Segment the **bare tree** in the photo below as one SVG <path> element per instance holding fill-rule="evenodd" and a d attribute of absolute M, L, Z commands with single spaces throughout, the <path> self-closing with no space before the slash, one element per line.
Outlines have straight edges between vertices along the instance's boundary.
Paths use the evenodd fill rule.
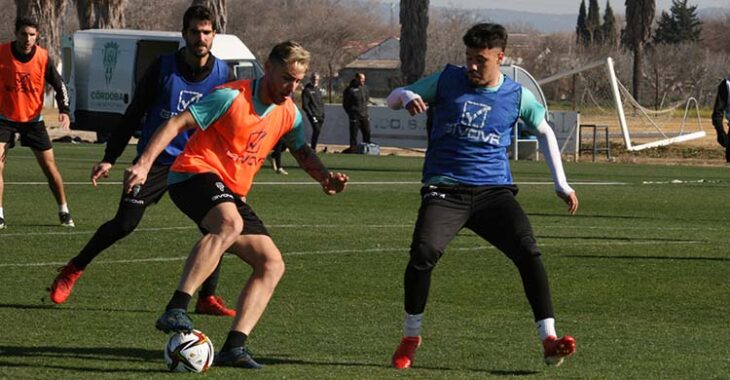
<path fill-rule="evenodd" d="M 125 18 L 125 14 L 126 0 L 76 0 L 76 6 L 79 19 L 79 25 L 81 29 L 105 29 L 124 28 L 126 23 Z"/>
<path fill-rule="evenodd" d="M 39 43 L 47 49 L 51 58 L 57 62 L 59 58 L 60 50 L 60 34 L 59 21 L 60 15 L 64 14 L 67 4 L 67 0 L 15 0 L 16 6 L 16 17 L 29 17 L 38 21 L 40 37 Z"/>
<path fill-rule="evenodd" d="M 400 50 L 401 70 L 406 84 L 414 83 L 424 75 L 427 48 L 429 0 L 400 0 L 400 21 L 401 27 Z"/>
<path fill-rule="evenodd" d="M 644 48 L 645 44 L 651 36 L 652 25 L 655 17 L 655 0 L 626 0 L 626 17 L 625 40 L 628 46 L 634 53 L 633 67 L 632 94 L 637 101 L 641 101 L 641 80 L 643 76 L 643 68 Z"/>
<path fill-rule="evenodd" d="M 227 19 L 227 0 L 193 0 L 191 5 L 202 5 L 207 7 L 214 12 L 216 16 L 217 26 L 217 33 L 226 33 Z"/>

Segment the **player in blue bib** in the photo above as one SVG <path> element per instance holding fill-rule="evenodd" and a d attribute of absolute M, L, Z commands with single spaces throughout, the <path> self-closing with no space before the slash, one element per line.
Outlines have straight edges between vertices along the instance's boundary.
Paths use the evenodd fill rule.
<path fill-rule="evenodd" d="M 182 112 L 216 87 L 234 78 L 226 63 L 215 58 L 210 52 L 215 33 L 215 16 L 208 8 L 201 6 L 192 6 L 184 13 L 182 34 L 187 45 L 175 53 L 161 56 L 147 70 L 138 84 L 134 96 L 119 125 L 113 130 L 105 150 L 104 158 L 92 168 L 91 181 L 95 186 L 97 180 L 107 176 L 116 160 L 123 152 L 134 132 L 141 126 L 141 137 L 137 145 L 138 156 L 144 150 L 154 132 L 171 117 Z M 155 162 L 147 182 L 134 194 L 123 192 L 116 215 L 100 227 L 79 254 L 71 259 L 68 264 L 61 268 L 50 289 L 50 298 L 56 304 L 64 303 L 70 295 L 75 284 L 91 261 L 103 251 L 132 232 L 140 222 L 147 208 L 160 200 L 168 189 L 167 179 L 170 167 L 191 136 L 186 132 L 179 135 L 169 144 Z M 221 298 L 215 295 L 220 267 L 202 285 L 196 306 L 197 313 L 225 316 L 234 316 L 236 312 L 226 307 Z"/>
<path fill-rule="evenodd" d="M 516 123 L 520 119 L 536 134 L 552 175 L 557 195 L 567 203 L 570 214 L 578 210 L 578 198 L 566 180 L 555 135 L 545 119 L 545 109 L 537 101 L 532 93 L 500 72 L 500 64 L 504 57 L 508 33 L 502 25 L 485 23 L 473 26 L 462 38 L 466 48 L 466 67 L 447 65 L 444 70 L 405 87 L 395 89 L 388 97 L 388 105 L 396 110 L 404 106 L 411 115 L 424 112 L 430 107 L 432 112 L 428 147 L 423 168 L 422 200 L 410 248 L 410 258 L 404 275 L 405 305 L 404 335 L 391 360 L 395 368 L 411 368 L 416 350 L 421 344 L 420 327 L 428 296 L 432 271 L 449 243 L 462 228 L 468 228 L 503 252 L 517 266 L 544 350 L 544 359 L 547 364 L 557 365 L 575 352 L 576 342 L 571 336 L 557 337 L 553 308 L 547 277 L 529 220 L 516 199 L 517 187 L 513 184 L 508 157 L 508 150 Z"/>

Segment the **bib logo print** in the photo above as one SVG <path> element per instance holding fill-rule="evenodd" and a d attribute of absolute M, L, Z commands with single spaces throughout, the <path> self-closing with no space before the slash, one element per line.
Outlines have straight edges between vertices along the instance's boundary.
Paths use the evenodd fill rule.
<path fill-rule="evenodd" d="M 189 106 L 199 101 L 203 96 L 203 94 L 198 92 L 186 90 L 181 90 L 179 96 L 177 107 L 177 112 L 182 112 L 186 110 Z"/>

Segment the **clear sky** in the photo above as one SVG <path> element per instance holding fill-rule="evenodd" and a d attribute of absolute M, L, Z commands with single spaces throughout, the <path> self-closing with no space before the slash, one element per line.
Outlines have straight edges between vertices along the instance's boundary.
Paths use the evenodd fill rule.
<path fill-rule="evenodd" d="M 462 8 L 481 8 L 504 9 L 522 11 L 531 11 L 541 13 L 572 14 L 577 14 L 580 4 L 580 0 L 503 0 L 499 1 L 491 0 L 430 0 L 431 6 L 452 6 Z M 699 9 L 711 7 L 725 7 L 730 8 L 730 0 L 689 0 L 687 5 L 697 5 Z M 609 0 L 612 8 L 616 14 L 623 14 L 625 7 L 625 0 Z M 663 10 L 670 10 L 672 0 L 657 0 L 657 15 Z M 599 0 L 599 5 L 602 12 L 605 8 L 606 0 Z M 586 7 L 588 4 L 588 0 L 586 0 Z"/>

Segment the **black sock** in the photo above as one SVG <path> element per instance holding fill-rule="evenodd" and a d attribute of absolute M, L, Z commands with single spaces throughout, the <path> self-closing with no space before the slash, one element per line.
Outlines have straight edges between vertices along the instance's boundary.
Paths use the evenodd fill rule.
<path fill-rule="evenodd" d="M 203 283 L 199 291 L 198 296 L 201 299 L 207 298 L 207 297 L 215 295 L 217 284 L 218 284 L 221 271 L 221 267 L 222 259 L 218 264 L 216 268 L 213 272 Z"/>
<path fill-rule="evenodd" d="M 165 310 L 176 309 L 174 308 L 187 310 L 188 305 L 191 298 L 189 294 L 176 290 L 168 304 Z"/>
<path fill-rule="evenodd" d="M 227 338 L 221 350 L 222 351 L 227 351 L 233 348 L 238 347 L 244 347 L 248 336 L 242 332 L 236 331 L 229 331 Z"/>

